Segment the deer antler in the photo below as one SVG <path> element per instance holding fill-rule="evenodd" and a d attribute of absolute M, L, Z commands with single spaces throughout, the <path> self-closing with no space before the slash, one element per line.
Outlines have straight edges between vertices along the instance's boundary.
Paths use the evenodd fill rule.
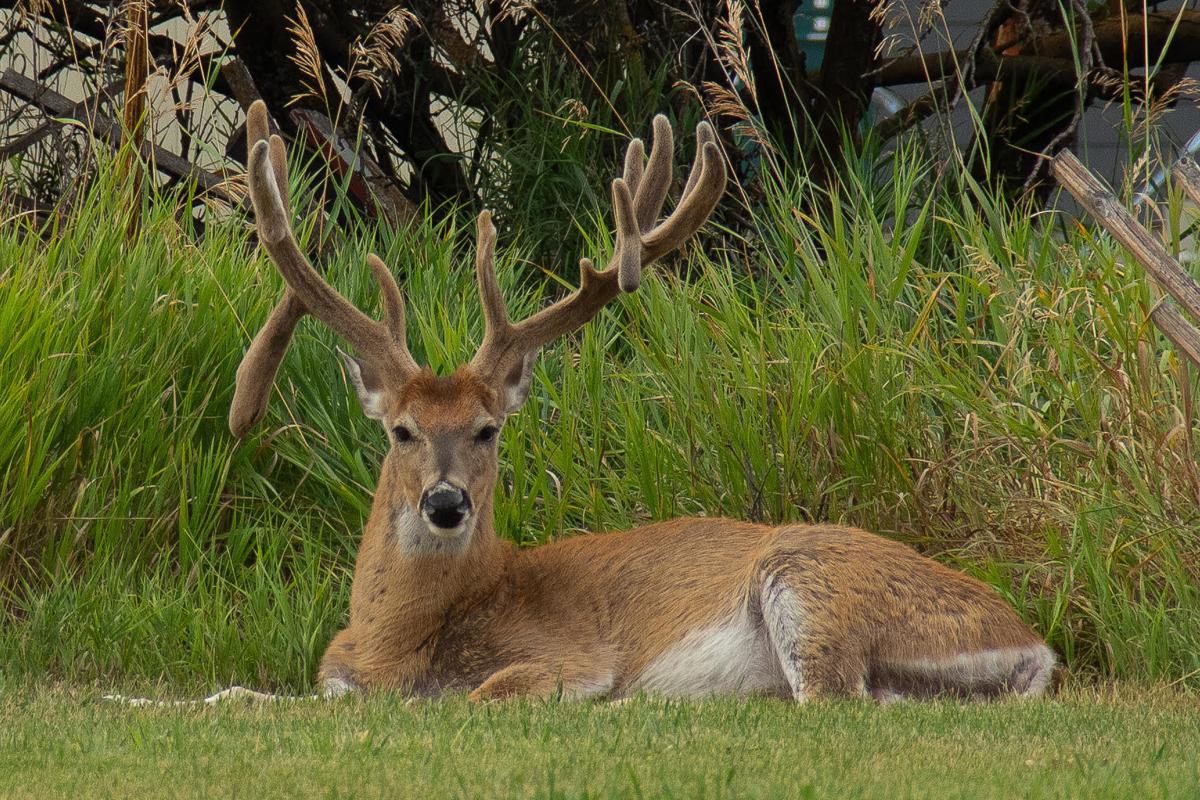
<path fill-rule="evenodd" d="M 678 206 L 665 220 L 658 221 L 671 182 L 672 132 L 666 118 L 660 115 L 653 120 L 654 142 L 647 162 L 641 140 L 632 140 L 626 152 L 623 176 L 611 182 L 616 232 L 612 265 L 599 272 L 588 258 L 580 260 L 581 278 L 579 290 L 517 324 L 510 323 L 494 269 L 496 231 L 487 210 L 478 215 L 476 269 L 486 325 L 484 340 L 470 365 L 481 377 L 511 383 L 514 377 L 526 373 L 533 354 L 545 344 L 586 323 L 620 292 L 632 292 L 639 286 L 643 268 L 680 245 L 694 234 L 709 216 L 724 190 L 727 172 L 712 129 L 706 122 L 697 126 L 697 152 Z M 273 379 L 299 318 L 310 312 L 352 345 L 369 370 L 368 382 L 403 381 L 419 371 L 406 343 L 404 301 L 391 273 L 380 259 L 372 254 L 367 261 L 381 289 L 384 311 L 383 322 L 372 320 L 323 280 L 297 245 L 289 220 L 290 216 L 282 191 L 288 183 L 284 145 L 277 135 L 267 139 L 267 112 L 260 101 L 250 108 L 247 125 L 249 144 L 248 177 L 260 240 L 287 283 L 287 292 L 247 351 L 239 368 L 229 423 L 234 435 L 241 436 L 264 415 Z"/>
<path fill-rule="evenodd" d="M 251 118 L 261 114 L 262 125 L 247 123 L 248 136 L 258 136 L 249 143 L 248 178 L 260 241 L 289 286 L 286 295 L 252 345 L 238 371 L 239 386 L 230 415 L 231 428 L 236 435 L 261 418 L 274 374 L 299 317 L 310 312 L 355 348 L 359 356 L 381 375 L 403 379 L 419 370 L 406 345 L 404 301 L 391 272 L 377 255 L 368 256 L 368 264 L 380 287 L 385 313 L 383 323 L 371 319 L 330 286 L 313 268 L 297 244 L 289 222 L 290 215 L 282 193 L 287 177 L 282 140 L 275 136 L 265 140 L 265 108 L 259 100 L 251 109 Z"/>
<path fill-rule="evenodd" d="M 289 287 L 247 350 L 236 372 L 234 397 L 231 403 L 228 420 L 231 432 L 240 439 L 265 416 L 271 388 L 277 371 L 297 325 L 308 310 Z M 268 139 L 269 130 L 266 106 L 261 101 L 253 104 L 247 113 L 246 130 L 248 151 L 258 141 Z M 282 138 L 270 135 L 269 148 L 271 165 L 277 185 L 285 188 L 288 184 L 286 152 Z M 281 195 L 285 217 L 288 213 L 285 195 Z"/>
<path fill-rule="evenodd" d="M 708 218 L 725 189 L 726 170 L 714 133 L 707 121 L 697 126 L 697 153 L 677 208 L 664 220 L 656 224 L 671 183 L 673 140 L 670 123 L 660 114 L 653 121 L 654 138 L 649 160 L 645 163 L 643 143 L 635 138 L 626 149 L 623 176 L 611 182 L 616 232 L 612 266 L 598 272 L 589 259 L 580 259 L 580 286 L 574 293 L 516 324 L 510 323 L 495 272 L 493 255 L 497 233 L 487 210 L 478 215 L 476 270 L 485 322 L 485 338 L 471 362 L 472 369 L 495 380 L 507 380 L 527 363 L 527 358 L 547 343 L 585 324 L 622 291 L 631 292 L 639 287 L 643 268 L 688 240 Z"/>

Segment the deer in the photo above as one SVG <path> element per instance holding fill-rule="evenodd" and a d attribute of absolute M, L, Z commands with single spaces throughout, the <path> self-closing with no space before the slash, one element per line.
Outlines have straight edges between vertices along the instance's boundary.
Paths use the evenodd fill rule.
<path fill-rule="evenodd" d="M 612 258 L 603 270 L 583 257 L 578 289 L 520 322 L 509 318 L 493 263 L 498 232 L 488 211 L 478 213 L 474 264 L 486 331 L 472 360 L 444 376 L 418 365 L 407 347 L 404 298 L 389 268 L 375 254 L 366 258 L 381 296 L 382 320 L 372 318 L 348 301 L 315 270 L 294 238 L 286 196 L 288 171 L 283 140 L 268 133 L 266 108 L 259 102 L 248 112 L 248 181 L 259 240 L 286 284 L 287 291 L 239 365 L 229 427 L 240 436 L 262 417 L 276 372 L 300 317 L 311 314 L 353 348 L 354 355 L 336 351 L 365 414 L 381 423 L 389 440 L 354 567 L 347 625 L 334 636 L 320 662 L 316 687 L 324 697 L 389 690 L 420 698 L 465 693 L 473 701 L 555 697 L 620 699 L 644 693 L 680 697 L 768 695 L 801 702 L 821 698 L 1033 697 L 1047 690 L 1057 656 L 994 588 L 896 541 L 853 527 L 829 524 L 761 524 L 707 516 L 656 522 L 623 532 L 582 534 L 523 549 L 497 534 L 493 520 L 499 473 L 498 444 L 505 424 L 530 395 L 534 362 L 541 348 L 586 324 L 619 294 L 637 290 L 646 267 L 686 243 L 709 218 L 726 188 L 726 166 L 711 125 L 702 121 L 696 129 L 696 155 L 675 209 L 659 220 L 672 183 L 673 132 L 665 116 L 655 116 L 649 157 L 640 139 L 628 143 L 621 176 L 610 183 L 615 232 Z"/>

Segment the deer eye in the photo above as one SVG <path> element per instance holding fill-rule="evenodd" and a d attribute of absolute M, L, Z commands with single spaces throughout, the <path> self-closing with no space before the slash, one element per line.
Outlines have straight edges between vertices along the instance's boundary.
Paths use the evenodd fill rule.
<path fill-rule="evenodd" d="M 498 428 L 493 425 L 487 425 L 481 429 L 477 435 L 477 441 L 481 443 L 489 443 L 494 440 L 498 432 Z"/>
<path fill-rule="evenodd" d="M 398 426 L 393 429 L 393 434 L 396 442 L 401 444 L 411 442 L 414 437 L 412 431 L 408 428 L 404 426 Z"/>

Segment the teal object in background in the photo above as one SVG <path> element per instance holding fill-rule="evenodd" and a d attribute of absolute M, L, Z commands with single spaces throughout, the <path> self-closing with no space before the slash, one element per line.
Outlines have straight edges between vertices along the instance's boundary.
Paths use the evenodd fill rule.
<path fill-rule="evenodd" d="M 833 0 L 810 0 L 801 5 L 793 17 L 794 33 L 798 42 L 800 51 L 805 54 L 805 69 L 811 72 L 819 69 L 823 61 L 826 40 L 829 29 Z"/>
<path fill-rule="evenodd" d="M 800 50 L 805 56 L 805 71 L 809 73 L 817 72 L 822 66 L 831 19 L 833 0 L 809 0 L 799 7 L 793 16 L 793 30 Z M 864 129 L 871 127 L 880 120 L 897 112 L 903 106 L 903 102 L 897 94 L 889 89 L 877 87 L 872 94 L 870 103 L 861 124 Z"/>

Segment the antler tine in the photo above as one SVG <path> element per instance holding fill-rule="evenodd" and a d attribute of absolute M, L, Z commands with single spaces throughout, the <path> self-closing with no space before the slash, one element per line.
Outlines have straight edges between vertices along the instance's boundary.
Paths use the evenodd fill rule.
<path fill-rule="evenodd" d="M 399 357 L 408 356 L 408 361 L 405 365 L 406 370 L 415 370 L 419 369 L 408 351 L 405 307 L 403 296 L 390 270 L 380 257 L 373 253 L 368 255 L 367 262 L 380 288 L 382 301 L 384 308 L 384 324 Z"/>
<path fill-rule="evenodd" d="M 640 138 L 634 138 L 630 142 L 626 150 L 622 177 L 632 194 L 636 196 L 642 177 L 645 165 L 644 144 Z"/>
<path fill-rule="evenodd" d="M 724 191 L 727 175 L 724 161 L 719 148 L 714 140 L 702 144 L 701 167 L 699 177 L 693 182 L 689 176 L 691 191 L 684 195 L 679 204 L 667 218 L 642 238 L 642 265 L 651 263 L 679 246 L 696 232 L 710 216 Z"/>
<path fill-rule="evenodd" d="M 640 284 L 642 265 L 642 248 L 636 202 L 629 187 L 619 178 L 612 182 L 611 192 L 616 230 L 613 257 L 620 290 L 624 292 L 631 292 L 636 290 Z"/>
<path fill-rule="evenodd" d="M 696 134 L 697 144 L 693 160 L 684 189 L 681 195 L 681 204 L 686 202 L 693 189 L 702 170 L 704 152 L 708 144 L 716 144 L 716 136 L 711 124 L 706 121 L 701 121 L 697 126 Z"/>
<path fill-rule="evenodd" d="M 496 232 L 487 213 L 480 214 L 477 270 L 487 329 L 484 340 L 471 365 L 495 378 L 510 375 L 528 356 L 543 345 L 583 325 L 622 291 L 630 292 L 639 287 L 642 269 L 679 245 L 696 232 L 711 213 L 724 190 L 726 178 L 725 166 L 711 127 L 704 122 L 697 128 L 698 151 L 679 206 L 661 223 L 654 226 L 670 183 L 672 140 L 669 123 L 661 115 L 655 118 L 655 138 L 648 164 L 643 171 L 641 141 L 634 139 L 627 150 L 622 177 L 611 182 L 616 231 L 612 265 L 598 272 L 587 258 L 580 261 L 580 286 L 574 293 L 516 324 L 509 323 L 491 261 Z"/>
<path fill-rule="evenodd" d="M 653 141 L 650 155 L 642 179 L 638 185 L 629 187 L 633 194 L 639 231 L 644 234 L 649 232 L 658 218 L 670 187 L 672 176 L 673 135 L 669 120 L 660 113 L 653 118 Z"/>
<path fill-rule="evenodd" d="M 271 389 L 278 369 L 299 321 L 306 313 L 304 305 L 289 291 L 273 310 L 245 353 L 235 375 L 235 387 L 227 422 L 231 432 L 237 439 L 242 437 L 265 416 Z"/>
<path fill-rule="evenodd" d="M 307 311 L 302 302 L 289 288 L 273 310 L 245 353 L 236 373 L 234 395 L 231 403 L 228 420 L 229 428 L 235 437 L 241 438 L 265 416 L 271 389 L 280 364 L 298 324 Z M 258 141 L 268 139 L 271 165 L 277 186 L 288 186 L 286 150 L 283 140 L 277 135 L 270 135 L 268 115 L 265 104 L 260 101 L 253 103 L 247 114 L 246 129 L 248 148 Z M 285 215 L 289 214 L 286 195 L 280 195 Z"/>
<path fill-rule="evenodd" d="M 286 149 L 283 139 L 278 134 L 272 134 L 269 138 L 269 152 L 272 170 L 277 185 L 280 189 L 280 199 L 284 211 L 290 219 L 291 210 L 287 190 L 289 183 Z"/>
<path fill-rule="evenodd" d="M 485 323 L 485 345 L 489 337 L 493 339 L 506 333 L 510 326 L 504 299 L 499 287 L 494 265 L 494 254 L 497 232 L 492 220 L 490 211 L 484 210 L 477 216 L 477 248 L 475 265 L 477 281 Z"/>
<path fill-rule="evenodd" d="M 253 103 L 247 112 L 246 131 L 248 149 L 261 140 L 269 140 L 271 165 L 277 185 L 286 190 L 289 183 L 286 148 L 282 138 L 275 134 L 270 133 L 269 117 L 266 105 L 261 100 Z M 291 212 L 285 191 L 281 195 L 285 212 Z"/>
<path fill-rule="evenodd" d="M 512 329 L 507 312 L 504 298 L 499 286 L 494 264 L 494 253 L 497 233 L 489 210 L 483 210 L 477 217 L 477 236 L 475 268 L 485 327 L 483 340 L 472 363 L 482 369 L 489 368 L 502 361 L 506 361 L 507 350 L 512 342 L 511 333 Z"/>
<path fill-rule="evenodd" d="M 261 241 L 285 280 L 309 311 L 354 347 L 362 357 L 379 367 L 392 368 L 406 375 L 416 370 L 416 365 L 407 349 L 395 335 L 397 320 L 403 318 L 402 303 L 397 302 L 399 291 L 385 266 L 375 258 L 372 268 L 380 285 L 389 319 L 386 323 L 376 322 L 348 301 L 317 274 L 295 241 L 270 161 L 268 142 L 260 140 L 252 146 L 249 156 L 249 185 Z"/>

